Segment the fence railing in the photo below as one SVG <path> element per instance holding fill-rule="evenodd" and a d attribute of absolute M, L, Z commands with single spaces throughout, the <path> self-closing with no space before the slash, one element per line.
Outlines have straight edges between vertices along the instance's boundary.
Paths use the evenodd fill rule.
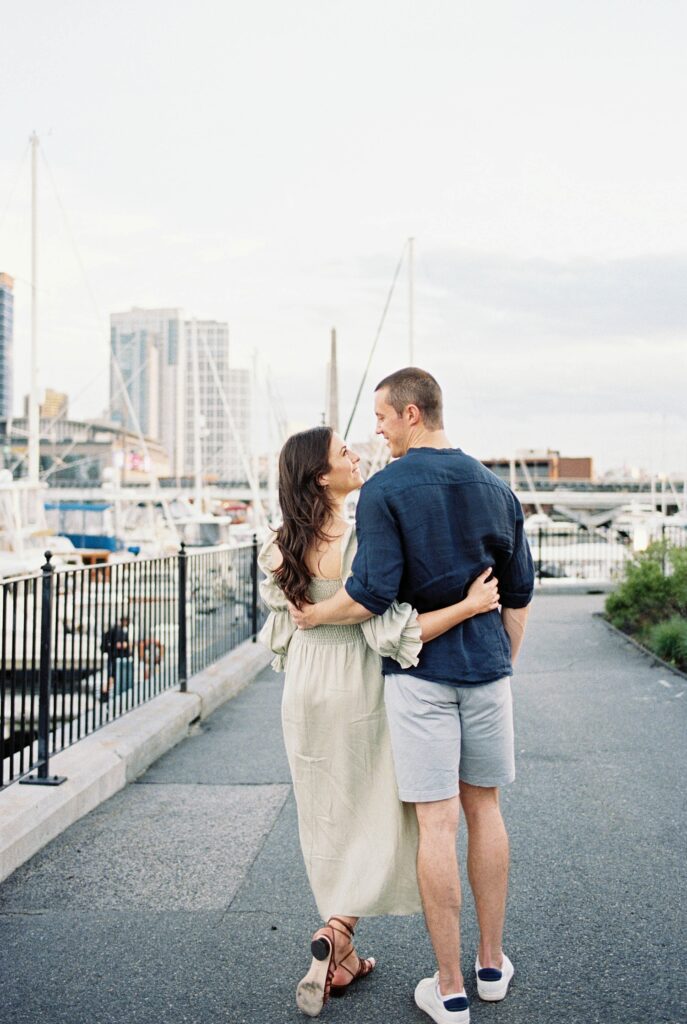
<path fill-rule="evenodd" d="M 249 546 L 191 553 L 183 546 L 176 556 L 55 571 L 48 551 L 41 575 L 0 582 L 0 788 L 14 781 L 59 784 L 49 772 L 49 757 L 161 692 L 178 686 L 184 691 L 189 678 L 245 640 L 255 638 L 265 616 L 258 594 L 257 538 Z M 36 768 L 37 775 L 26 778 Z"/>
<path fill-rule="evenodd" d="M 561 529 L 551 530 L 544 527 L 536 529 L 528 534 L 528 538 L 538 580 L 551 579 L 578 581 L 613 582 L 622 578 L 626 564 L 638 550 L 630 537 L 618 532 L 606 535 L 573 527 L 568 530 L 563 525 Z M 663 523 L 657 536 L 645 538 L 646 542 L 657 541 L 663 545 L 664 552 L 670 546 L 687 548 L 687 526 L 673 526 Z"/>

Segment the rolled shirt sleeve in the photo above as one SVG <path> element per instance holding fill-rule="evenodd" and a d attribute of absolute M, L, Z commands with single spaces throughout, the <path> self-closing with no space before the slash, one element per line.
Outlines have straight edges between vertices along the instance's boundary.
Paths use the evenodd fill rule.
<path fill-rule="evenodd" d="M 533 561 L 524 528 L 524 517 L 521 505 L 515 496 L 511 495 L 514 508 L 513 550 L 508 559 L 501 564 L 497 563 L 495 571 L 499 581 L 499 591 L 502 607 L 516 609 L 526 607 L 532 600 L 535 582 L 535 574 Z"/>
<path fill-rule="evenodd" d="M 394 660 L 404 669 L 417 666 L 422 647 L 421 630 L 417 612 L 408 604 L 394 601 L 383 615 L 376 615 L 361 624 L 363 634 L 368 645 L 382 656 Z"/>
<path fill-rule="evenodd" d="M 352 574 L 346 582 L 345 587 L 350 597 L 376 615 L 382 615 L 397 597 L 404 564 L 402 542 L 397 522 L 386 501 L 379 477 L 375 475 L 361 490 L 356 515 L 357 552 L 352 565 Z"/>

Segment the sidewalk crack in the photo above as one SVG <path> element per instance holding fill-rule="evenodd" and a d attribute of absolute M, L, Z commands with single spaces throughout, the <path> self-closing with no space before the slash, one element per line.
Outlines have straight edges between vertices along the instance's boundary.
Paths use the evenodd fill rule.
<path fill-rule="evenodd" d="M 242 880 L 225 909 L 222 913 L 220 919 L 215 927 L 219 927 L 223 924 L 226 917 L 230 912 L 232 907 L 243 888 L 268 840 L 273 832 L 279 820 L 292 791 L 292 787 L 289 786 L 279 809 L 273 820 L 271 827 L 266 833 L 263 840 L 246 870 Z"/>

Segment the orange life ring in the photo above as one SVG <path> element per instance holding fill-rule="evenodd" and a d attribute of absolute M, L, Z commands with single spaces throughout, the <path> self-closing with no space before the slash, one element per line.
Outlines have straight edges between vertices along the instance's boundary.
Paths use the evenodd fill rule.
<path fill-rule="evenodd" d="M 164 654 L 164 647 L 161 642 L 153 638 L 147 638 L 139 642 L 139 658 L 147 665 L 159 666 Z"/>

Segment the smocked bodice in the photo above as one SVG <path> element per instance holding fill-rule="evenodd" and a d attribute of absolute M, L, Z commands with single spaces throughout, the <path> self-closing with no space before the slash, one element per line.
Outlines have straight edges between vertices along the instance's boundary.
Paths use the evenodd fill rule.
<path fill-rule="evenodd" d="M 362 638 L 362 633 L 360 625 L 341 625 L 325 624 L 306 630 L 298 631 L 299 639 L 303 642 L 310 643 L 333 644 Z M 311 601 L 316 604 L 333 597 L 343 585 L 343 581 L 339 579 L 312 578 L 308 593 Z"/>

